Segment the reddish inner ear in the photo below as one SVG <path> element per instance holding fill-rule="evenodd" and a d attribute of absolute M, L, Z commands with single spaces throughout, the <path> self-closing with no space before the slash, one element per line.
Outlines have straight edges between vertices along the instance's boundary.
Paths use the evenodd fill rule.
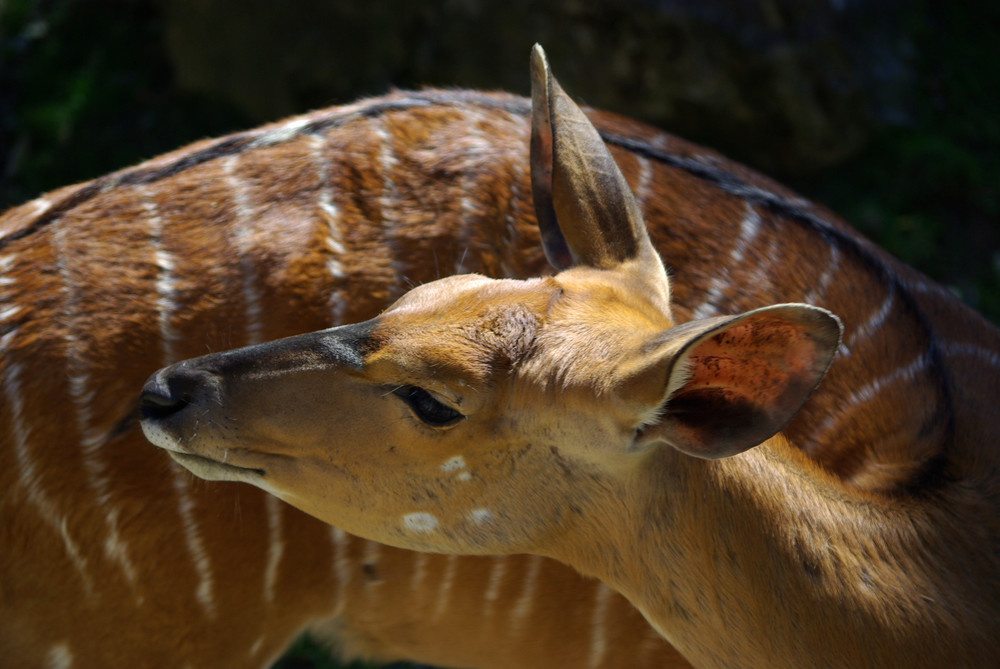
<path fill-rule="evenodd" d="M 690 376 L 682 391 L 705 390 L 710 388 L 725 389 L 727 394 L 764 407 L 774 405 L 786 393 L 797 377 L 810 377 L 817 358 L 816 344 L 801 328 L 777 319 L 750 321 L 730 328 L 697 344 L 690 354 Z"/>
<path fill-rule="evenodd" d="M 695 344 L 685 357 L 689 376 L 683 385 L 669 398 L 663 423 L 668 426 L 675 448 L 696 456 L 714 458 L 735 454 L 766 440 L 783 427 L 803 402 L 825 368 L 824 355 L 806 327 L 778 318 L 758 317 L 734 325 Z"/>

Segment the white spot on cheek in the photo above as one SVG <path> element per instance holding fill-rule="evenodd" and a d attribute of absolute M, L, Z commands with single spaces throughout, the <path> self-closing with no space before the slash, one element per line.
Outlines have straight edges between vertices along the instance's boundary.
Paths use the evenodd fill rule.
<path fill-rule="evenodd" d="M 425 533 L 434 531 L 438 525 L 438 519 L 431 514 L 424 512 L 416 512 L 407 514 L 402 517 L 402 523 L 405 528 L 414 532 Z"/>
<path fill-rule="evenodd" d="M 468 515 L 470 519 L 473 522 L 480 525 L 488 522 L 493 519 L 493 513 L 488 509 L 482 508 L 478 508 L 470 511 Z"/>
<path fill-rule="evenodd" d="M 466 471 L 464 471 L 457 474 L 456 479 L 463 482 L 466 482 L 470 481 L 472 477 L 470 473 Z"/>
<path fill-rule="evenodd" d="M 467 465 L 462 455 L 457 455 L 444 462 L 441 466 L 441 471 L 448 472 L 465 469 Z"/>

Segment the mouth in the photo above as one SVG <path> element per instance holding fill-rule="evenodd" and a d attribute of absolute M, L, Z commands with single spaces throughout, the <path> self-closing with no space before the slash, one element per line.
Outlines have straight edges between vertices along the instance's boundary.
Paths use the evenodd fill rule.
<path fill-rule="evenodd" d="M 190 472 L 203 479 L 213 481 L 243 481 L 256 482 L 265 477 L 265 471 L 260 468 L 244 467 L 187 452 L 181 450 L 177 439 L 166 430 L 155 420 L 144 418 L 141 422 L 143 433 L 152 444 L 168 452 L 171 458 Z"/>
<path fill-rule="evenodd" d="M 258 468 L 241 467 L 201 456 L 187 453 L 183 453 L 173 450 L 167 450 L 171 458 L 186 469 L 200 478 L 211 481 L 234 481 L 256 483 L 265 477 L 265 470 Z"/>

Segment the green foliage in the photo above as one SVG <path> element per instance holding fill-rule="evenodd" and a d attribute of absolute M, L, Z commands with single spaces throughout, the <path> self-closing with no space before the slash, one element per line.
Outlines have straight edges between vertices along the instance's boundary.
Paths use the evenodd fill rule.
<path fill-rule="evenodd" d="M 981 27 L 1000 24 L 1000 4 L 980 3 L 973 12 L 971 3 L 926 3 L 914 3 L 907 32 L 912 43 L 908 46 L 914 75 L 907 116 L 885 127 L 869 141 L 864 150 L 846 163 L 796 183 L 798 188 L 828 205 L 891 253 L 948 286 L 988 318 L 1000 324 L 1000 167 L 1000 116 L 995 111 L 995 82 L 1000 81 L 1000 52 L 994 32 Z"/>
<path fill-rule="evenodd" d="M 175 148 L 199 136 L 219 134 L 252 125 L 252 121 L 225 104 L 175 89 L 170 65 L 163 47 L 162 23 L 156 6 L 148 2 L 97 0 L 10 0 L 0 5 L 0 211 L 50 189 L 94 177 Z"/>

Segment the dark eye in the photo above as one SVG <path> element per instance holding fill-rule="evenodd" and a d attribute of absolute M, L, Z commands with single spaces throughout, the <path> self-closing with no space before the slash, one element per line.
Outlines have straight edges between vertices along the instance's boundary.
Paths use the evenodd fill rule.
<path fill-rule="evenodd" d="M 461 413 L 438 401 L 429 393 L 421 388 L 414 386 L 404 386 L 394 390 L 395 394 L 408 404 L 419 419 L 430 426 L 441 427 L 453 425 L 465 417 Z"/>

